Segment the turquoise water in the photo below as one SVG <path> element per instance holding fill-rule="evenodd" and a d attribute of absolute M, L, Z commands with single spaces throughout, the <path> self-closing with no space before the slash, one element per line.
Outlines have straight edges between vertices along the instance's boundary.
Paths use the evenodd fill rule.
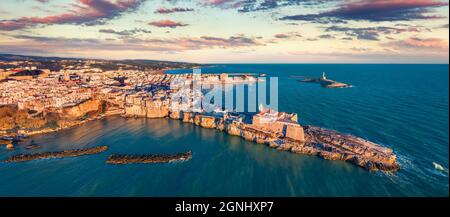
<path fill-rule="evenodd" d="M 316 157 L 282 152 L 213 130 L 205 129 L 173 120 L 125 119 L 118 117 L 112 117 L 56 133 L 36 136 L 31 138 L 44 147 L 38 150 L 26 150 L 23 146 L 12 152 L 0 149 L 0 157 L 2 161 L 12 154 L 27 152 L 51 151 L 102 145 L 107 145 L 111 148 L 106 152 L 96 155 L 73 158 L 42 160 L 12 164 L 0 163 L 0 196 L 448 196 L 449 186 L 448 168 L 449 162 L 448 65 L 357 65 L 335 64 L 325 65 L 303 64 L 299 65 L 220 65 L 214 68 L 205 68 L 205 72 L 257 72 L 279 77 L 279 110 L 299 113 L 299 123 L 321 126 L 356 135 L 392 148 L 398 156 L 402 169 L 396 173 L 370 172 L 348 163 L 323 160 Z M 110 153 L 174 153 L 193 150 L 193 157 L 189 162 L 154 165 L 108 165 L 104 162 Z M 300 83 L 291 75 L 319 76 L 324 70 L 331 79 L 353 84 L 353 89 L 325 89 L 316 84 Z M 445 172 L 435 169 L 433 162 L 444 166 Z"/>

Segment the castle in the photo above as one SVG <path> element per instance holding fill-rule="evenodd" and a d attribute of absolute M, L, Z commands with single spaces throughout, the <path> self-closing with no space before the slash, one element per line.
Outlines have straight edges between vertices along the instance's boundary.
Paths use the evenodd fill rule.
<path fill-rule="evenodd" d="M 260 112 L 253 116 L 252 123 L 252 127 L 267 132 L 274 133 L 283 137 L 299 141 L 305 141 L 303 128 L 298 122 L 298 118 L 297 114 L 293 113 L 278 112 L 271 109 L 266 109 L 260 106 Z"/>

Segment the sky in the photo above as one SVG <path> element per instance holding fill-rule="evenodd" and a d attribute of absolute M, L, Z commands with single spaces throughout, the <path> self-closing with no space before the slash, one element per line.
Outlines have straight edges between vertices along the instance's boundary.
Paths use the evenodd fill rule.
<path fill-rule="evenodd" d="M 75 57 L 111 59 L 148 59 L 193 62 L 200 63 L 449 63 L 449 0 L 2 0 L 0 7 L 0 53 L 7 53 L 46 56 Z"/>

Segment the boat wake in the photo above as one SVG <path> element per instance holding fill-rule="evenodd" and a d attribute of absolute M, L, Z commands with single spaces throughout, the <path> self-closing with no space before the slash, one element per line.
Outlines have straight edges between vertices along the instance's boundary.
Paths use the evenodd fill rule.
<path fill-rule="evenodd" d="M 441 165 L 435 162 L 432 162 L 432 163 L 434 167 L 437 171 L 443 172 L 448 174 L 449 170 L 448 172 L 448 169 L 447 169 Z"/>

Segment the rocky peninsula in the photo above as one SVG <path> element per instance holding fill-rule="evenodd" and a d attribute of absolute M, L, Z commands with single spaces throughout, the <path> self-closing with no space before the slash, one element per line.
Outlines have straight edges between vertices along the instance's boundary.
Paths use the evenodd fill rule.
<path fill-rule="evenodd" d="M 59 158 L 74 157 L 78 156 L 87 155 L 97 154 L 105 151 L 109 148 L 106 146 L 101 146 L 97 147 L 82 149 L 67 150 L 56 152 L 46 152 L 31 154 L 22 154 L 10 156 L 5 162 L 7 163 L 18 162 L 22 162 L 34 160 L 44 159 L 55 158 Z"/>
<path fill-rule="evenodd" d="M 140 163 L 144 164 L 155 163 L 168 163 L 180 161 L 186 161 L 192 158 L 192 153 L 193 152 L 189 151 L 188 152 L 176 154 L 146 154 L 140 155 L 120 154 L 116 154 L 110 155 L 106 162 L 110 164 L 129 164 Z"/>
<path fill-rule="evenodd" d="M 266 145 L 272 148 L 282 151 L 289 151 L 295 153 L 313 155 L 329 160 L 336 160 L 345 161 L 359 166 L 370 171 L 395 171 L 401 169 L 396 160 L 396 156 L 391 149 L 384 147 L 372 142 L 351 135 L 339 133 L 335 131 L 313 126 L 302 126 L 293 124 L 288 127 L 278 126 L 280 123 L 275 122 L 269 123 L 270 127 L 265 126 L 265 124 L 258 123 L 258 118 L 263 118 L 257 115 L 253 119 L 253 123 L 249 124 L 241 122 L 241 117 L 217 117 L 209 115 L 186 112 L 176 113 L 171 113 L 170 118 L 180 120 L 186 123 L 191 123 L 204 128 L 220 130 L 231 135 L 241 137 L 248 141 Z M 277 127 L 282 130 L 277 132 Z"/>

